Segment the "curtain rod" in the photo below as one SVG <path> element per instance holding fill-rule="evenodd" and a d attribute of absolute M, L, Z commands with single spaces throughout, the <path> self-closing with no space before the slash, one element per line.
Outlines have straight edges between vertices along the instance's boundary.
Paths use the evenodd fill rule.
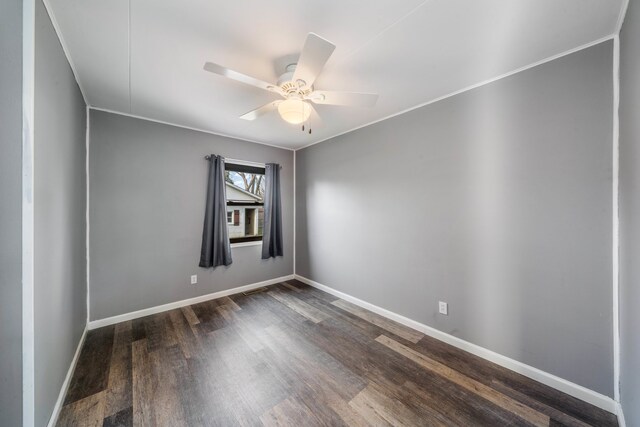
<path fill-rule="evenodd" d="M 225 161 L 230 163 L 259 167 L 265 167 L 265 163 L 254 162 L 236 159 L 229 158 L 225 158 Z M 207 155 L 203 158 L 209 160 L 211 159 L 211 155 Z M 282 167 L 280 164 L 280 169 L 282 169 Z"/>

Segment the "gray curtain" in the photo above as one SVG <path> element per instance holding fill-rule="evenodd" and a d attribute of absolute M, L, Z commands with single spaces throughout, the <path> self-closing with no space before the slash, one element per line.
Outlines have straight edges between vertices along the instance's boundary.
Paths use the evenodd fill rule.
<path fill-rule="evenodd" d="M 283 256 L 282 219 L 280 181 L 280 166 L 277 164 L 270 163 L 265 165 L 265 180 L 264 215 L 263 237 L 262 250 L 262 259 L 267 259 L 272 257 Z"/>
<path fill-rule="evenodd" d="M 225 163 L 223 156 L 210 155 L 208 159 L 210 163 L 209 170 L 206 205 L 202 239 L 201 255 L 199 266 L 207 268 L 222 265 L 229 266 L 232 262 L 231 250 L 228 235 L 226 209 Z"/>

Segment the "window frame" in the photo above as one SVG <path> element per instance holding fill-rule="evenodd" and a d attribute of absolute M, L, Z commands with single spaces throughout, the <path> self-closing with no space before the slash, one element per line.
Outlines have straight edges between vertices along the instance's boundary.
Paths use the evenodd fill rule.
<path fill-rule="evenodd" d="M 225 172 L 240 172 L 266 175 L 266 167 L 255 166 L 239 163 L 235 163 L 231 161 L 227 161 L 225 164 Z M 262 242 L 263 236 L 247 236 L 243 237 L 228 238 L 231 245 L 238 244 L 246 245 L 251 243 L 256 244 L 260 244 L 257 242 Z M 232 201 L 226 200 L 226 207 L 241 206 L 249 206 L 264 207 L 264 202 L 246 202 Z M 227 221 L 227 227 L 229 224 Z"/>
<path fill-rule="evenodd" d="M 235 209 L 231 209 L 233 210 L 227 210 L 227 225 L 233 225 L 234 223 L 234 219 Z M 231 215 L 229 218 L 229 214 L 231 214 Z"/>

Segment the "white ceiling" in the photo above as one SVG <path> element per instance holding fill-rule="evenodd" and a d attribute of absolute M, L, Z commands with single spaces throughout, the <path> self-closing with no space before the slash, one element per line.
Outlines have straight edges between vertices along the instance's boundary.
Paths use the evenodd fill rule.
<path fill-rule="evenodd" d="M 348 131 L 448 94 L 611 35 L 615 31 L 623 0 L 273 0 L 269 1 L 249 0 L 216 1 L 206 0 L 46 0 L 88 103 L 93 107 L 126 113 L 253 141 L 291 148 L 298 148 Z M 369 109 L 316 105 L 323 122 L 315 124 L 311 135 L 283 121 L 276 112 L 252 122 L 239 119 L 241 115 L 274 99 L 276 95 L 203 71 L 204 61 L 211 61 L 266 81 L 275 82 L 288 63 L 294 62 L 308 32 L 315 32 L 338 46 L 315 84 L 316 89 L 380 93 L 376 107 Z"/>

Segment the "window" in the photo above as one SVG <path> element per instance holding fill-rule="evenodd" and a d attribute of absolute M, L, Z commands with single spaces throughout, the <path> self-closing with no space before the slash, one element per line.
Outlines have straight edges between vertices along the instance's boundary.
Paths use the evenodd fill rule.
<path fill-rule="evenodd" d="M 225 172 L 227 207 L 227 222 L 229 238 L 231 243 L 258 241 L 262 240 L 264 217 L 263 201 L 265 186 L 265 168 L 231 163 L 227 163 Z"/>

